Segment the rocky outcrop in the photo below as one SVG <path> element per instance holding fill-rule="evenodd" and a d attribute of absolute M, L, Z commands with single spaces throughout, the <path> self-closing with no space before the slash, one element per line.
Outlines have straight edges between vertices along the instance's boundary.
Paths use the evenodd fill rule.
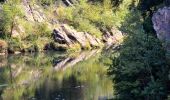
<path fill-rule="evenodd" d="M 22 1 L 23 5 L 22 4 L 23 8 L 23 9 L 25 13 L 25 18 L 29 21 L 43 22 L 47 19 L 44 13 L 42 8 L 39 6 L 35 4 L 30 5 L 32 4 L 30 4 L 30 0 L 22 0 L 23 2 Z"/>
<path fill-rule="evenodd" d="M 102 39 L 103 37 L 103 42 L 107 43 L 105 44 L 109 46 L 110 46 L 117 43 L 121 43 L 123 40 L 123 33 L 114 27 L 113 26 L 111 30 L 110 31 L 110 32 L 106 30 L 103 31 L 103 35 Z"/>
<path fill-rule="evenodd" d="M 165 7 L 161 9 L 160 9 L 155 13 L 154 13 L 152 18 L 153 26 L 157 34 L 157 37 L 162 41 L 168 41 L 169 40 L 170 42 L 170 7 Z"/>
<path fill-rule="evenodd" d="M 40 6 L 37 4 L 30 3 L 30 0 L 22 0 L 21 6 L 24 17 L 22 16 L 23 17 L 16 16 L 16 17 L 12 31 L 10 29 L 11 34 L 10 34 L 13 38 L 17 38 L 23 42 L 18 45 L 17 42 L 13 42 L 17 44 L 15 45 L 9 45 L 9 47 L 12 47 L 12 49 L 8 49 L 8 50 L 13 52 L 18 51 L 22 52 L 23 51 L 31 51 L 41 50 L 39 51 L 46 49 L 62 50 L 75 49 L 81 50 L 82 49 L 89 49 L 98 48 L 104 45 L 105 44 L 109 45 L 116 44 L 122 40 L 123 36 L 121 32 L 117 30 L 119 29 L 113 28 L 108 31 L 109 30 L 102 32 L 104 33 L 102 37 L 97 37 L 88 32 L 79 32 L 77 31 L 73 28 L 66 24 L 59 23 L 54 12 L 50 15 L 49 16 L 46 12 L 45 14 L 44 8 Z M 49 33 L 53 33 L 53 40 L 49 34 L 47 37 L 45 32 L 43 33 L 44 30 L 48 30 Z M 39 36 L 39 40 L 34 39 L 34 35 L 36 36 L 38 34 Z M 44 37 L 49 39 L 45 42 L 40 41 L 45 39 L 44 38 Z M 38 45 L 41 45 L 41 49 L 39 49 Z M 30 43 L 34 40 L 36 42 L 34 43 Z M 43 25 L 45 25 L 48 27 L 43 27 Z M 16 48 L 20 48 L 18 50 L 14 49 Z M 48 28 L 46 29 L 42 30 L 44 29 L 42 28 Z M 33 37 L 31 36 L 29 35 L 33 35 Z M 46 43 L 49 42 L 51 43 Z"/>
<path fill-rule="evenodd" d="M 167 55 L 167 59 L 170 59 L 170 54 L 169 56 L 170 52 L 170 7 L 165 7 L 160 9 L 155 13 L 154 13 L 152 18 L 153 26 L 156 32 L 158 38 L 162 41 L 165 48 L 167 52 L 166 55 Z"/>
<path fill-rule="evenodd" d="M 92 48 L 101 47 L 99 46 L 103 45 L 103 41 L 108 45 L 110 45 L 115 44 L 119 42 L 123 39 L 123 35 L 122 32 L 118 31 L 116 28 L 112 28 L 111 32 L 105 31 L 105 33 L 104 33 L 102 38 L 100 39 L 94 36 L 87 32 L 78 32 L 74 29 L 65 24 L 62 24 L 61 26 L 55 29 L 54 28 L 53 35 L 55 42 L 59 43 L 60 44 L 66 44 L 68 47 L 73 46 L 74 46 L 74 44 L 78 43 L 82 49 L 88 48 L 88 47 Z"/>
<path fill-rule="evenodd" d="M 60 44 L 66 44 L 68 47 L 75 46 L 73 45 L 78 43 L 82 49 L 88 48 L 89 46 L 93 48 L 94 47 L 100 47 L 102 44 L 99 39 L 94 36 L 93 36 L 86 32 L 78 32 L 72 28 L 65 24 L 63 24 L 58 28 L 54 29 L 53 34 L 55 42 L 59 43 Z"/>

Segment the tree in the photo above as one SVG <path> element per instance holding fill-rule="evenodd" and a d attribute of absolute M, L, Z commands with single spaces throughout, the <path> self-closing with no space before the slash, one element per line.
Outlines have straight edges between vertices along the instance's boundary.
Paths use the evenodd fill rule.
<path fill-rule="evenodd" d="M 128 33 L 127 34 L 119 50 L 116 52 L 119 54 L 112 58 L 113 60 L 111 68 L 110 66 L 110 70 L 109 74 L 113 77 L 114 86 L 113 84 L 115 90 L 116 100 L 164 100 L 167 96 L 168 74 L 169 67 L 166 62 L 165 53 L 165 52 L 160 41 L 151 34 L 144 31 L 142 23 L 141 11 L 138 11 L 140 10 L 134 8 L 127 16 L 125 21 L 122 24 L 121 28 L 124 32 Z"/>
<path fill-rule="evenodd" d="M 2 20 L 2 24 L 1 27 L 4 33 L 6 33 L 7 36 L 9 33 L 10 37 L 12 35 L 14 26 L 15 26 L 17 17 L 21 17 L 23 15 L 21 9 L 19 5 L 20 1 L 21 0 L 9 0 L 11 1 L 7 1 L 4 5 L 3 3 L 2 9 L 3 11 L 1 15 Z"/>

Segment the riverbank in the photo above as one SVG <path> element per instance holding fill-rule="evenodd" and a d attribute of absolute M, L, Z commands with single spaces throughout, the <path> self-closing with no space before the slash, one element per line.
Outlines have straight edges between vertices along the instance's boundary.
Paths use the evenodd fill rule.
<path fill-rule="evenodd" d="M 61 11 L 61 6 L 54 5 L 44 6 L 37 2 L 29 2 L 29 0 L 28 0 L 17 1 L 19 2 L 9 1 L 1 4 L 0 11 L 1 16 L 0 17 L 1 26 L 0 29 L 0 53 L 3 54 L 10 53 L 33 52 L 37 52 L 47 50 L 63 51 L 72 52 L 84 50 L 89 50 L 102 47 L 105 45 L 109 46 L 112 45 L 120 43 L 123 39 L 123 33 L 116 28 L 111 25 L 109 25 L 111 26 L 105 25 L 98 27 L 90 26 L 91 24 L 84 25 L 79 29 L 75 27 L 76 23 L 72 24 L 71 23 L 63 14 L 61 18 L 61 14 L 65 13 Z M 65 11 L 71 7 L 65 7 Z M 82 22 L 78 24 L 82 24 L 86 22 Z M 12 4 L 13 6 L 10 5 Z M 80 26 L 82 25 L 77 25 Z M 107 29 L 106 26 L 108 27 Z"/>

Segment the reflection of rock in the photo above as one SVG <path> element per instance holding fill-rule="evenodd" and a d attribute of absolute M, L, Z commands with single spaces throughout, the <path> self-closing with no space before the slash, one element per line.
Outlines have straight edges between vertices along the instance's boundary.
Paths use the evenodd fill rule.
<path fill-rule="evenodd" d="M 53 63 L 55 63 L 54 68 L 56 70 L 64 70 L 68 67 L 72 67 L 73 66 L 79 62 L 86 60 L 91 57 L 96 55 L 96 54 L 100 52 L 100 50 L 91 50 L 93 51 L 86 52 L 82 52 L 77 56 L 73 57 L 69 57 L 58 60 Z"/>
<path fill-rule="evenodd" d="M 18 76 L 21 72 L 23 68 L 21 67 L 17 68 L 15 69 L 17 70 L 12 71 L 12 77 L 14 77 Z M 17 66 L 14 64 L 10 66 L 13 68 Z"/>
<path fill-rule="evenodd" d="M 2 61 L 7 61 L 2 65 L 6 66 L 10 66 L 8 68 L 10 73 L 9 74 L 11 77 L 11 79 L 17 79 L 17 85 L 28 85 L 32 83 L 32 82 L 36 82 L 38 79 L 39 81 L 42 76 L 43 78 L 43 71 L 45 71 L 41 68 L 44 68 L 39 66 L 44 66 L 48 67 L 46 65 L 42 65 L 38 66 L 36 63 L 37 66 L 35 69 L 31 67 L 32 65 L 33 67 L 35 62 L 32 62 L 33 59 L 31 57 L 33 56 L 23 56 L 21 55 L 17 57 L 18 56 L 12 56 L 12 54 L 10 59 L 7 59 L 3 58 L 4 60 Z M 57 60 L 54 61 L 54 66 L 53 68 L 51 64 L 51 66 L 48 66 L 50 70 L 49 71 L 49 72 L 52 71 L 64 70 L 69 67 L 71 67 L 80 62 L 89 59 L 91 57 L 95 56 L 96 54 L 100 52 L 100 50 L 91 50 L 93 51 L 80 52 L 82 53 L 75 55 L 77 56 L 71 56 L 61 55 L 57 56 Z M 45 63 L 49 64 L 48 59 L 47 62 L 43 62 L 43 64 Z M 28 64 L 29 64 L 32 63 L 31 66 L 27 65 Z M 22 57 L 22 61 L 20 57 L 20 56 Z M 14 59 L 19 59 L 17 60 L 12 60 Z M 30 67 L 32 68 L 30 70 L 29 66 Z M 9 62 L 9 64 L 6 63 Z M 4 57 L 3 55 L 2 57 Z M 42 59 L 41 57 L 40 59 Z M 44 61 L 46 61 L 45 59 Z M 50 68 L 52 67 L 52 69 Z M 11 62 L 10 60 L 11 59 Z"/>
<path fill-rule="evenodd" d="M 90 95 L 94 92 L 95 96 L 97 92 L 101 94 L 97 94 L 97 97 L 101 95 L 102 96 L 112 92 L 113 89 L 111 87 L 107 88 L 108 86 L 112 86 L 111 81 L 105 78 L 105 74 L 106 70 L 102 68 L 100 62 L 94 62 L 98 65 L 92 66 L 91 67 L 92 62 L 96 60 L 96 56 L 98 60 L 98 56 L 95 54 L 101 50 L 95 50 L 93 51 L 83 52 L 76 56 L 72 57 L 70 56 L 66 58 L 65 54 L 63 55 L 59 53 L 56 55 L 50 51 L 50 56 L 44 55 L 43 54 L 37 55 L 32 54 L 34 55 L 27 54 L 23 56 L 22 55 L 22 54 L 15 56 L 11 55 L 10 58 L 8 55 L 8 60 L 10 67 L 7 67 L 8 71 L 4 71 L 7 76 L 12 76 L 11 72 L 13 73 L 13 77 L 8 79 L 9 87 L 5 87 L 3 90 L 3 99 L 8 100 L 12 100 L 14 96 L 20 99 L 20 100 L 24 99 L 21 97 L 28 98 L 32 97 L 32 93 L 36 93 L 38 92 L 38 96 L 35 94 L 33 98 L 37 98 L 40 94 L 46 94 L 51 97 L 52 94 L 54 98 L 54 99 L 59 98 L 59 97 L 63 99 L 63 94 L 66 95 L 64 99 L 68 100 L 72 94 L 75 99 L 80 98 L 80 100 L 85 99 L 83 100 L 87 100 L 89 99 L 84 98 L 84 89 L 90 91 Z M 60 73 L 57 69 L 55 71 L 54 69 L 50 63 L 51 63 L 51 58 L 55 57 L 56 58 L 60 60 L 56 61 L 55 61 L 58 66 L 55 67 L 59 67 L 59 62 L 63 68 L 61 68 L 62 76 L 66 75 L 68 75 L 64 73 L 69 71 L 67 70 L 64 71 L 66 72 L 62 72 L 67 67 L 75 65 L 76 63 L 80 61 L 81 62 L 77 64 L 79 65 L 83 61 L 89 58 L 90 57 L 94 57 L 94 59 L 88 60 L 87 65 L 83 63 L 82 66 L 73 66 L 78 68 L 72 69 L 71 72 L 74 72 L 68 77 L 70 78 L 61 77 L 61 75 L 58 75 L 58 71 Z M 78 80 L 82 77 L 88 77 L 84 79 L 86 80 Z M 88 76 L 87 73 L 88 71 L 93 69 L 96 71 L 90 71 Z M 69 94 L 68 98 L 67 98 L 68 92 L 67 94 L 67 90 L 71 91 Z M 79 93 L 77 94 L 83 96 L 74 96 L 75 93 Z M 82 71 L 76 70 L 83 67 L 86 67 L 82 69 L 80 70 Z M 76 72 L 81 73 L 77 76 L 76 77 Z M 91 86 L 94 89 L 91 94 Z M 63 90 L 66 90 L 66 92 L 59 92 Z M 41 96 L 40 100 L 44 98 L 44 96 Z M 15 95 L 19 93 L 21 95 L 17 96 Z M 45 90 L 44 93 L 40 90 Z M 51 52 L 54 55 L 52 56 L 51 56 Z M 49 97 L 46 99 L 50 100 Z M 8 69 L 11 68 L 11 71 Z M 47 91 L 46 91 L 47 88 L 49 90 Z M 23 91 L 18 91 L 18 90 L 22 90 Z M 100 87 L 100 91 L 99 89 L 98 87 Z M 108 91 L 110 92 L 106 92 L 106 90 Z M 10 99 L 8 98 L 6 97 L 10 97 Z M 7 78 L 9 77 L 4 77 Z M 94 82 L 92 81 L 95 80 Z M 95 88 L 94 86 L 95 83 Z"/>
<path fill-rule="evenodd" d="M 41 76 L 42 72 L 39 70 L 32 70 L 31 72 L 30 70 L 29 77 L 25 80 L 23 80 L 19 83 L 22 84 L 31 84 L 33 82 L 38 80 Z"/>
<path fill-rule="evenodd" d="M 3 67 L 7 66 L 7 57 L 5 56 L 0 56 L 0 68 Z"/>

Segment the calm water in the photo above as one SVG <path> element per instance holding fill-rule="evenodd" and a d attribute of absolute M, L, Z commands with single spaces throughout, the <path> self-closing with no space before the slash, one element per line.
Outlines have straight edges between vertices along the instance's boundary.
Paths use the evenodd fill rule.
<path fill-rule="evenodd" d="M 83 52 L 81 53 L 67 54 L 56 52 L 33 54 L 23 54 L 4 56 L 0 56 L 0 100 L 57 100 L 104 100 L 112 98 L 113 91 L 113 87 L 112 81 L 107 75 L 108 65 L 103 63 L 109 63 L 109 60 L 103 60 L 103 58 L 100 50 L 95 50 L 93 51 Z"/>

